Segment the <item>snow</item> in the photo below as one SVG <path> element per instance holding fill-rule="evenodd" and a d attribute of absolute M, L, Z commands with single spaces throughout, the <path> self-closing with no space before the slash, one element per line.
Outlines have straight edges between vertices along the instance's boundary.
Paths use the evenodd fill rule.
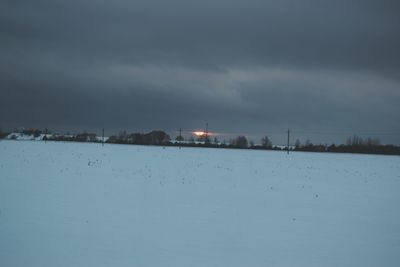
<path fill-rule="evenodd" d="M 2 140 L 0 144 L 0 266 L 10 267 L 23 266 L 176 266 L 251 266 L 363 266 L 400 266 L 400 157 L 392 156 L 316 153 L 290 153 L 275 151 L 250 151 L 246 150 L 139 146 L 86 143 L 40 142 Z"/>
<path fill-rule="evenodd" d="M 4 138 L 7 139 L 14 139 L 20 141 L 42 141 L 45 136 L 48 138 L 52 136 L 49 134 L 40 134 L 40 135 L 36 137 L 33 135 L 23 134 L 25 133 L 23 133 L 14 132 L 9 134 Z"/>
<path fill-rule="evenodd" d="M 10 140 L 27 141 L 43 141 L 45 136 L 48 139 L 62 137 L 69 138 L 73 138 L 76 136 L 72 135 L 68 135 L 48 134 L 40 134 L 40 135 L 36 137 L 33 135 L 26 134 L 17 132 L 12 132 L 5 137 L 6 140 Z M 101 136 L 96 136 L 96 140 L 97 142 L 101 142 L 103 141 L 103 137 Z M 105 136 L 104 138 L 104 142 L 105 142 L 110 138 Z"/>

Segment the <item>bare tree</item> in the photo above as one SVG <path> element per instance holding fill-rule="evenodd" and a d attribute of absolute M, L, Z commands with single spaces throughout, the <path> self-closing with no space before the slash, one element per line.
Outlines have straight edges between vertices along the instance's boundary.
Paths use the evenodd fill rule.
<path fill-rule="evenodd" d="M 261 141 L 262 147 L 267 148 L 272 148 L 272 143 L 268 136 L 266 136 L 262 138 Z"/>
<path fill-rule="evenodd" d="M 246 137 L 244 136 L 238 136 L 235 140 L 234 142 L 236 147 L 241 148 L 247 148 L 248 146 L 248 142 Z"/>

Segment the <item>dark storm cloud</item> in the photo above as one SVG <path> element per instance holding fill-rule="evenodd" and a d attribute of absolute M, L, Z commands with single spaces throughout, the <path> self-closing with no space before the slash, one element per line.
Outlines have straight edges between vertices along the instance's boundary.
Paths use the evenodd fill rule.
<path fill-rule="evenodd" d="M 112 1 L 12 1 L 2 8 L 3 40 L 18 52 L 24 48 L 28 49 L 27 53 L 33 52 L 59 60 L 65 59 L 109 64 L 113 62 L 138 63 L 152 62 L 169 64 L 173 63 L 193 65 L 220 66 L 235 64 L 250 64 L 287 66 L 323 66 L 343 68 L 365 68 L 387 70 L 399 68 L 397 64 L 400 54 L 397 48 L 400 44 L 399 29 L 399 5 L 394 1 L 305 1 L 252 1 Z"/>
<path fill-rule="evenodd" d="M 288 127 L 313 131 L 323 128 L 329 131 L 340 129 L 349 132 L 400 132 L 400 128 L 396 123 L 400 118 L 399 100 L 400 70 L 400 4 L 396 1 L 260 1 L 226 1 L 96 1 L 92 0 L 60 1 L 3 1 L 0 5 L 0 65 L 1 77 L 0 124 L 4 127 L 34 126 L 76 130 L 103 128 L 134 130 L 160 128 L 171 130 L 181 126 L 189 129 L 203 126 L 206 120 L 220 132 L 262 133 L 268 131 L 279 131 Z M 391 142 L 399 142 L 399 136 L 392 136 Z"/>

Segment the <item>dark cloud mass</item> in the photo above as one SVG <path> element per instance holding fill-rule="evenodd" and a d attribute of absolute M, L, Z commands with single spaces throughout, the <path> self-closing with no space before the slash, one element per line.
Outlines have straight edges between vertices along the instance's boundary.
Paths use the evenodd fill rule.
<path fill-rule="evenodd" d="M 23 127 L 46 127 L 59 131 L 95 130 L 106 127 L 111 134 L 123 129 L 142 131 L 153 129 L 165 129 L 171 132 L 180 127 L 189 130 L 204 127 L 205 122 L 209 122 L 211 128 L 223 134 L 245 134 L 256 140 L 263 134 L 270 134 L 275 142 L 283 142 L 283 131 L 290 127 L 303 140 L 308 137 L 316 142 L 343 142 L 350 133 L 378 136 L 385 142 L 400 144 L 400 3 L 392 0 L 371 1 L 367 0 L 343 1 L 308 0 L 304 1 L 226 0 L 185 1 L 69 0 L 7 1 L 0 2 L 0 127 L 8 129 Z"/>

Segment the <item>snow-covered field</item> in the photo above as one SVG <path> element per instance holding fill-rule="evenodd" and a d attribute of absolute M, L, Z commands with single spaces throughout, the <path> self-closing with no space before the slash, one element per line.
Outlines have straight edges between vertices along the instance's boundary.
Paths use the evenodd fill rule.
<path fill-rule="evenodd" d="M 77 143 L 62 143 L 2 140 L 0 144 L 0 267 L 123 266 L 152 266 L 191 267 L 224 266 L 228 267 L 289 266 L 363 266 L 400 266 L 400 157 L 344 154 L 294 153 L 287 155 L 283 152 L 187 148 L 108 145 Z"/>

